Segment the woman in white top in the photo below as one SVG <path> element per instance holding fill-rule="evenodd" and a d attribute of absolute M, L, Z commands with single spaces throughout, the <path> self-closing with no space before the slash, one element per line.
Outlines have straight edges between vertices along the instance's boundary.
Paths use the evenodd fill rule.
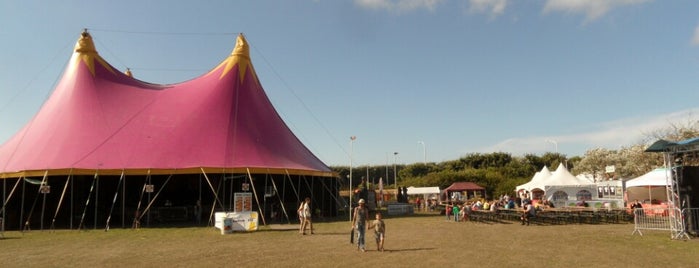
<path fill-rule="evenodd" d="M 307 227 L 310 228 L 311 234 L 314 234 L 313 225 L 312 226 L 311 216 L 312 216 L 310 207 L 311 199 L 307 196 L 299 209 L 299 216 L 301 220 L 301 226 L 300 233 L 304 235 L 305 235 L 305 231 Z"/>

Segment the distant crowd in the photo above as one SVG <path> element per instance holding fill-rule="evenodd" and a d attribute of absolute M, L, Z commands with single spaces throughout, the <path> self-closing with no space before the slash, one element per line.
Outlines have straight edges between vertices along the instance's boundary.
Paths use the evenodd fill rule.
<path fill-rule="evenodd" d="M 540 211 L 545 209 L 554 208 L 554 204 L 547 200 L 545 200 L 538 202 L 534 202 L 527 197 L 520 199 L 514 199 L 507 195 L 502 195 L 496 200 L 484 200 L 478 199 L 474 201 L 458 202 L 450 202 L 445 205 L 445 213 L 447 221 L 452 219 L 457 222 L 469 221 L 469 216 L 472 211 L 489 211 L 496 213 L 501 210 L 516 209 L 522 209 L 523 214 L 522 217 L 523 224 L 528 224 L 528 218 L 535 215 L 536 211 Z"/>

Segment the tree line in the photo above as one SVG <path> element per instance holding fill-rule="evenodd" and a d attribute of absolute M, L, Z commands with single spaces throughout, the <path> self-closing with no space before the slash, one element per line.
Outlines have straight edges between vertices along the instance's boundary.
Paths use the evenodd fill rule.
<path fill-rule="evenodd" d="M 357 166 L 352 169 L 354 186 L 358 185 L 362 177 L 366 177 L 369 183 L 378 184 L 381 177 L 386 188 L 395 188 L 396 184 L 401 187 L 429 187 L 438 186 L 441 190 L 455 182 L 468 181 L 483 186 L 488 197 L 495 197 L 505 194 L 512 195 L 516 187 L 531 180 L 535 173 L 546 166 L 553 172 L 561 163 L 574 175 L 587 174 L 593 177 L 596 181 L 621 179 L 626 180 L 635 178 L 664 165 L 662 153 L 643 152 L 651 143 L 659 139 L 671 141 L 679 141 L 699 136 L 699 121 L 691 119 L 682 124 L 672 124 L 668 127 L 643 134 L 644 138 L 633 145 L 622 147 L 617 150 L 601 148 L 588 149 L 583 156 L 568 157 L 558 153 L 544 153 L 543 155 L 527 154 L 523 156 L 516 156 L 502 152 L 468 154 L 458 159 L 435 163 L 418 163 L 403 165 Z M 349 185 L 349 166 L 336 166 L 330 168 L 338 174 L 344 185 Z M 608 173 L 606 167 L 614 165 L 614 173 Z"/>

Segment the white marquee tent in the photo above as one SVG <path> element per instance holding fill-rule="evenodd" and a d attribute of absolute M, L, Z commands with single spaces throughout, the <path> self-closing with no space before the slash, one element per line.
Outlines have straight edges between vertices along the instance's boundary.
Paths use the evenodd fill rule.
<path fill-rule="evenodd" d="M 666 188 L 668 184 L 668 180 L 670 177 L 670 170 L 663 168 L 658 168 L 645 174 L 633 179 L 626 181 L 626 192 L 628 201 L 639 200 L 652 200 L 654 199 L 662 201 L 667 201 L 667 192 Z"/>
<path fill-rule="evenodd" d="M 423 195 L 437 194 L 441 193 L 439 187 L 415 187 L 411 186 L 407 188 L 407 194 L 410 195 L 418 195 L 422 194 Z"/>
<path fill-rule="evenodd" d="M 579 178 L 571 174 L 563 164 L 560 164 L 557 169 L 553 172 L 551 176 L 544 181 L 545 187 L 545 198 L 554 202 L 558 207 L 570 200 L 592 200 L 592 194 L 596 192 L 596 185 L 588 180 Z"/>
<path fill-rule="evenodd" d="M 520 185 L 516 187 L 516 191 L 518 192 L 522 191 L 531 192 L 536 189 L 540 189 L 543 190 L 545 186 L 546 185 L 542 183 L 547 180 L 552 174 L 548 167 L 544 166 L 541 171 L 535 173 L 535 174 L 530 181 L 524 184 Z"/>

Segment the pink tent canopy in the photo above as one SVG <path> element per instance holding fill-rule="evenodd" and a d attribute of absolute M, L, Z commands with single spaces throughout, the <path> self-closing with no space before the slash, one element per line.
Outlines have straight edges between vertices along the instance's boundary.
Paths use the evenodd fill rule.
<path fill-rule="evenodd" d="M 213 70 L 199 77 L 179 84 L 163 85 L 147 83 L 120 72 L 99 56 L 89 33 L 83 32 L 63 76 L 50 97 L 33 119 L 14 136 L 0 147 L 0 174 L 1 178 L 44 175 L 93 174 L 179 174 L 209 172 L 216 173 L 242 172 L 323 176 L 333 176 L 331 170 L 300 142 L 283 121 L 268 99 L 251 63 L 248 44 L 243 36 L 239 35 L 233 52 Z"/>

